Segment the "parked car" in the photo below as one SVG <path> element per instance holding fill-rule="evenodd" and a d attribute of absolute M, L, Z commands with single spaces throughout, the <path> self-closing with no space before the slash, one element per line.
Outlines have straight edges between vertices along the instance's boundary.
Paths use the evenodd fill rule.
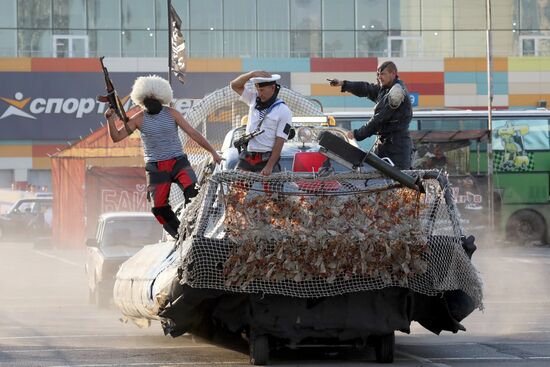
<path fill-rule="evenodd" d="M 161 238 L 163 231 L 161 226 L 150 212 L 112 212 L 99 215 L 96 236 L 87 240 L 87 255 L 85 267 L 88 282 L 90 303 L 94 303 L 103 308 L 108 305 L 112 297 L 114 278 L 121 264 L 141 249 L 144 245 L 158 242 Z"/>
<path fill-rule="evenodd" d="M 49 197 L 39 197 L 23 198 L 14 203 L 7 213 L 0 215 L 0 240 L 11 239 L 28 239 L 40 237 L 51 237 L 52 196 Z"/>

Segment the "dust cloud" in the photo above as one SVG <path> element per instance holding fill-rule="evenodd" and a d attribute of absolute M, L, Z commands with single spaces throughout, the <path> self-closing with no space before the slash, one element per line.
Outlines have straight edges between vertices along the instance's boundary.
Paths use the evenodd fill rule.
<path fill-rule="evenodd" d="M 475 240 L 478 250 L 474 253 L 472 261 L 480 273 L 484 286 L 484 311 L 475 311 L 467 318 L 463 322 L 468 334 L 502 336 L 526 333 L 537 333 L 538 326 L 548 323 L 550 312 L 550 295 L 548 281 L 550 273 L 550 248 L 546 246 L 522 246 L 518 244 L 505 241 L 502 235 L 488 232 Z"/>

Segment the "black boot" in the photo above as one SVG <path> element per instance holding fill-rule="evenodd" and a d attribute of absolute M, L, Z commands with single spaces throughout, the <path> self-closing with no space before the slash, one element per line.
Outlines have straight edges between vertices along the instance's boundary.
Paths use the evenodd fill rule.
<path fill-rule="evenodd" d="M 177 218 L 173 218 L 170 222 L 164 224 L 163 227 L 166 231 L 169 234 L 176 240 L 180 239 L 179 238 L 179 231 L 178 233 L 180 222 Z"/>

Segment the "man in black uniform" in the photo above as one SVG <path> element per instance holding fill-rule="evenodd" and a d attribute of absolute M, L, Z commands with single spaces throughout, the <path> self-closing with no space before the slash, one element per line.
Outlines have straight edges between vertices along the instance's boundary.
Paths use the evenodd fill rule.
<path fill-rule="evenodd" d="M 365 125 L 348 133 L 348 137 L 361 141 L 375 134 L 380 137 L 374 152 L 381 158 L 387 157 L 391 159 L 395 166 L 400 169 L 411 169 L 412 142 L 409 133 L 409 124 L 412 118 L 412 105 L 405 84 L 398 78 L 396 65 L 389 60 L 380 65 L 377 71 L 377 84 L 365 82 L 352 82 L 344 80 L 330 79 L 330 86 L 340 86 L 342 92 L 349 92 L 360 97 L 366 97 L 376 103 L 373 116 Z"/>

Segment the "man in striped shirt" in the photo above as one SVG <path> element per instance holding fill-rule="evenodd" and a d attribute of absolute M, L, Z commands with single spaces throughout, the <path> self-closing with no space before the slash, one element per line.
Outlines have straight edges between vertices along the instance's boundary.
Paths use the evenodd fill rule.
<path fill-rule="evenodd" d="M 182 190 L 187 204 L 198 193 L 195 186 L 197 179 L 184 151 L 178 133 L 178 128 L 182 129 L 189 137 L 211 153 L 214 163 L 221 163 L 221 158 L 216 151 L 200 133 L 190 125 L 178 111 L 169 106 L 173 98 L 173 94 L 170 84 L 163 78 L 153 75 L 136 79 L 132 88 L 131 99 L 139 107 L 139 111 L 132 116 L 121 128 L 116 127 L 114 110 L 110 109 L 105 112 L 108 123 L 108 129 L 113 142 L 121 141 L 130 135 L 136 129 L 140 130 L 144 154 L 147 184 L 147 195 L 152 207 L 153 214 L 171 236 L 177 239 L 180 222 L 168 202 L 171 184 L 176 183 Z"/>

